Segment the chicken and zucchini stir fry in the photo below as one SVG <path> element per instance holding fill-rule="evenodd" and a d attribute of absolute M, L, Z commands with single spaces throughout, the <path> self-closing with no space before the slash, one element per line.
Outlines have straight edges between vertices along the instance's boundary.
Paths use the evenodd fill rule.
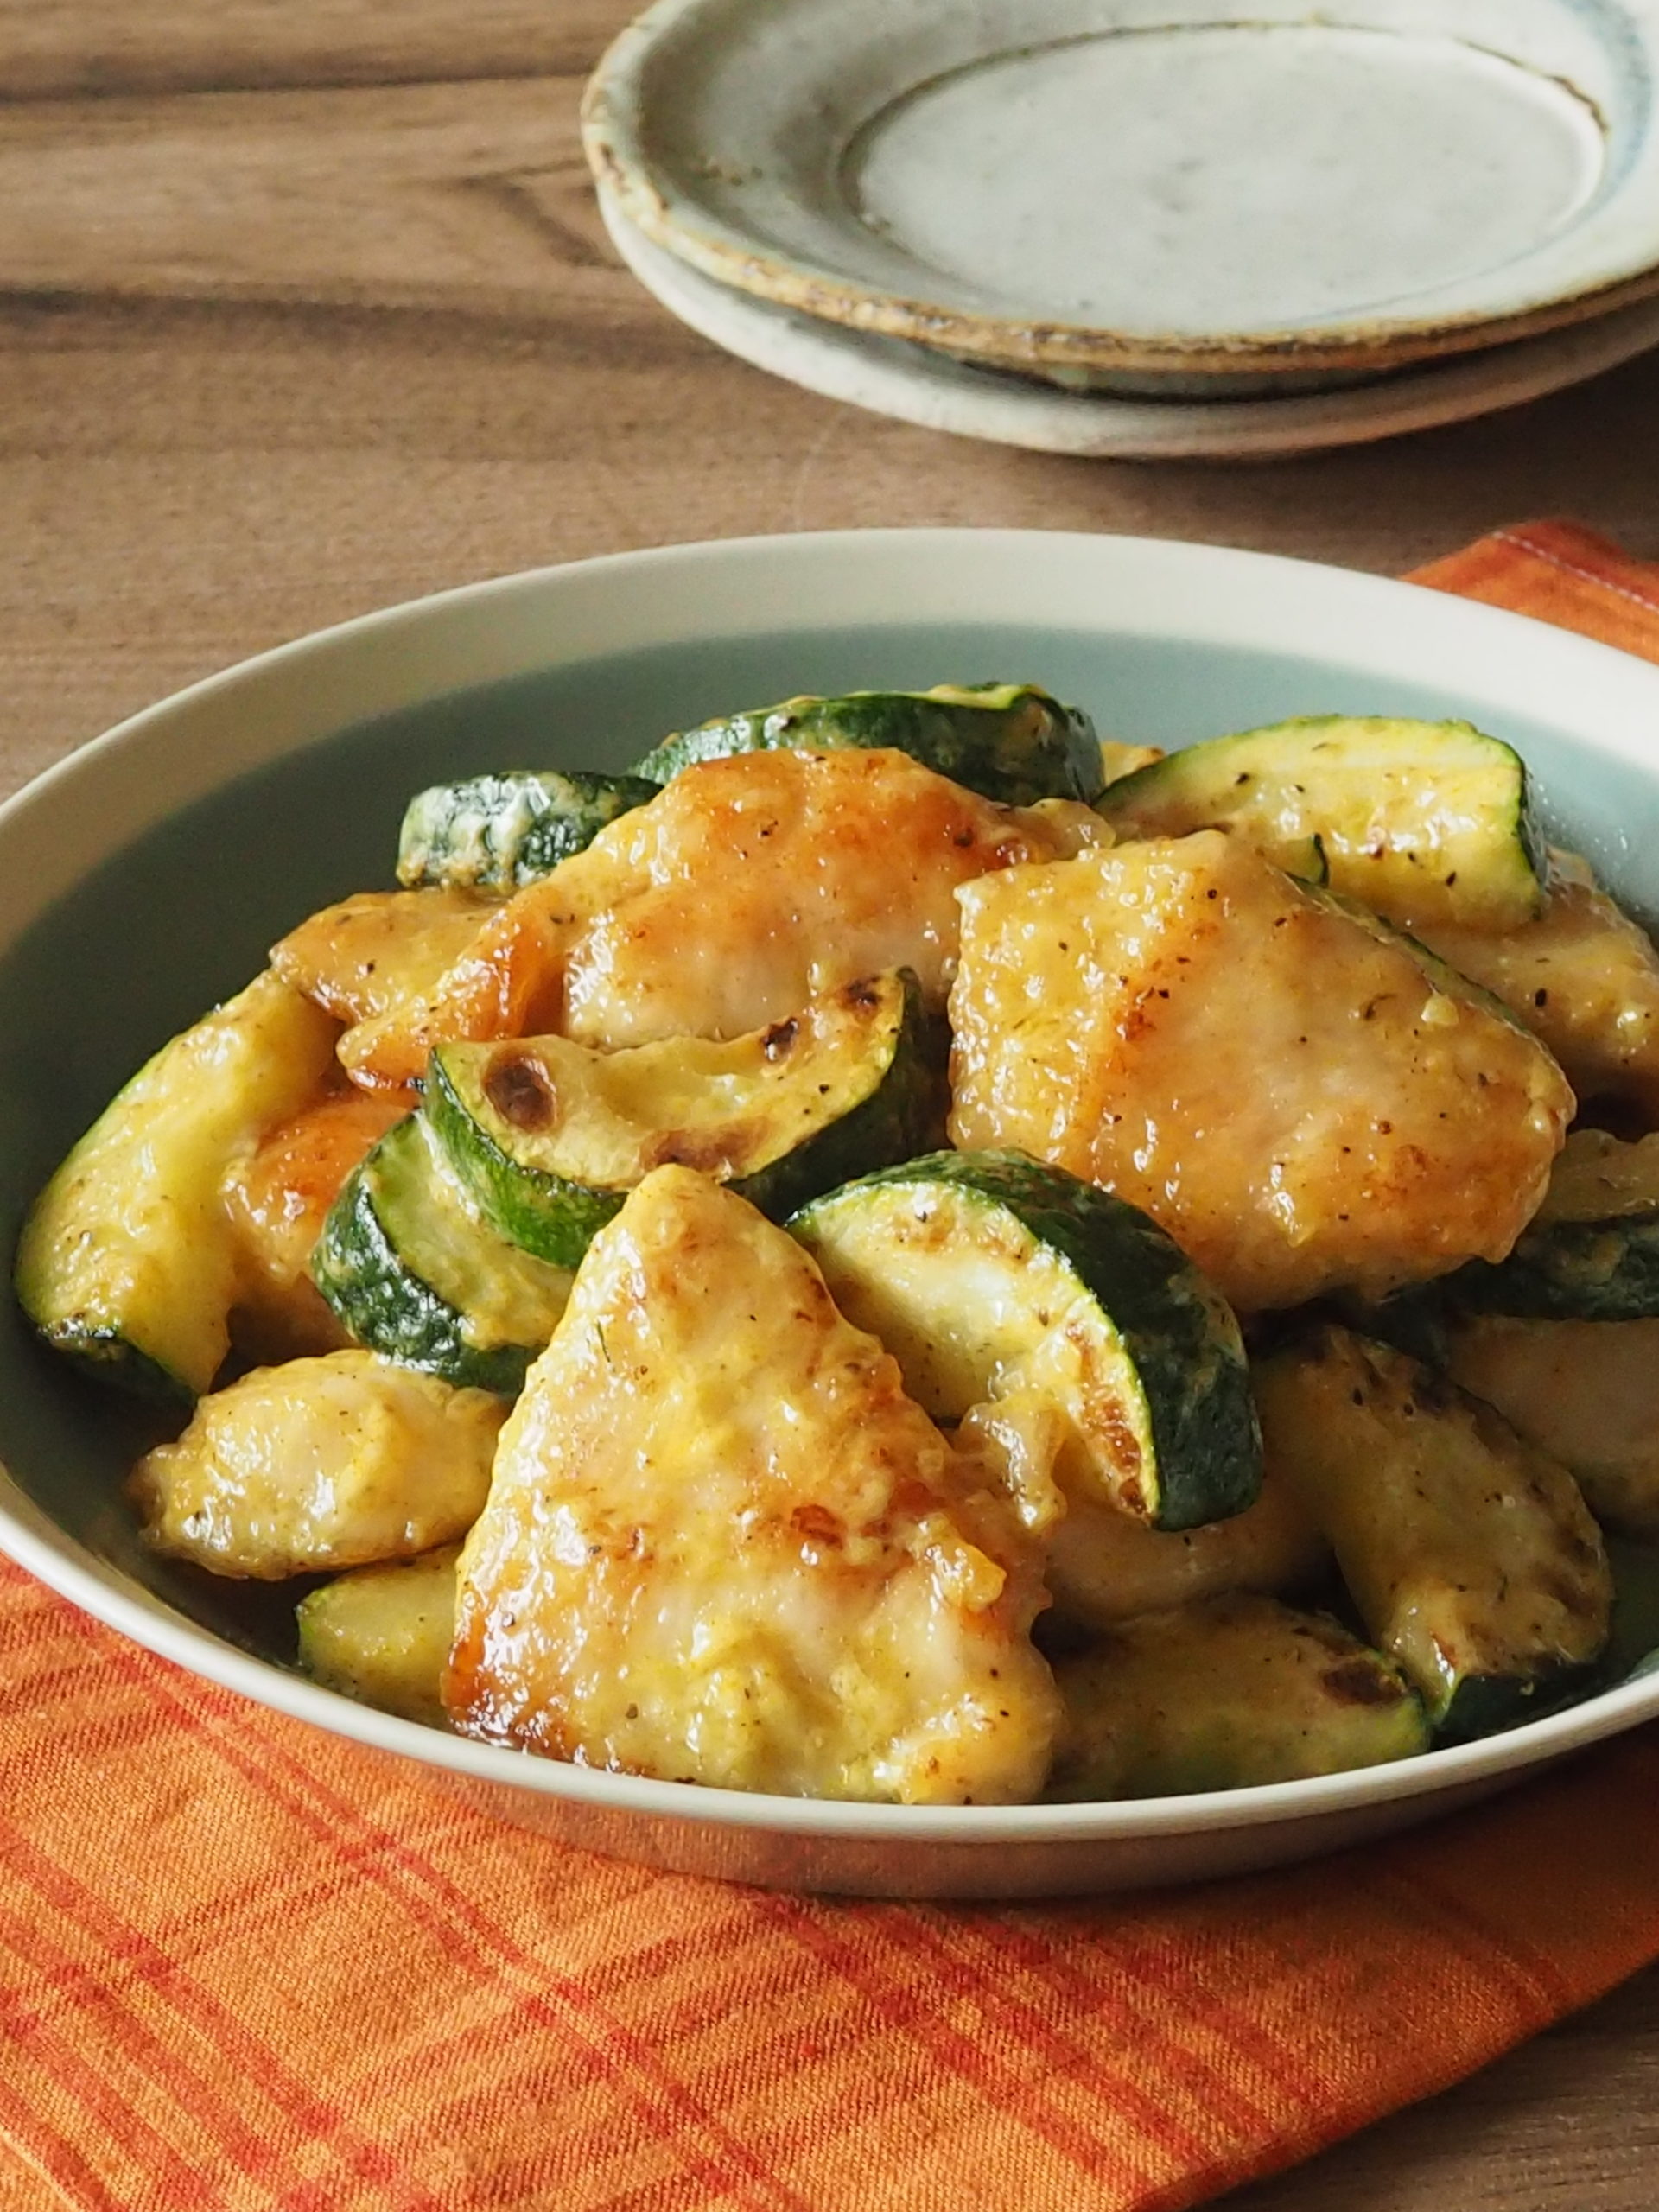
<path fill-rule="evenodd" d="M 1158 753 L 1098 739 L 1086 717 L 1031 685 L 791 699 L 671 735 L 626 774 L 493 771 L 415 797 L 389 889 L 362 891 L 298 925 L 247 988 L 157 1053 L 71 1152 L 24 1226 L 16 1285 L 41 1336 L 90 1372 L 177 1408 L 128 1487 L 150 1545 L 225 1577 L 298 1579 L 298 1660 L 319 1682 L 391 1712 L 551 1758 L 732 1789 L 939 1805 L 1132 1796 L 1283 1780 L 1395 1760 L 1516 1723 L 1604 1680 L 1614 1587 L 1604 1531 L 1659 1538 L 1659 957 L 1578 857 L 1546 848 L 1520 757 L 1465 723 L 1313 717 Z"/>

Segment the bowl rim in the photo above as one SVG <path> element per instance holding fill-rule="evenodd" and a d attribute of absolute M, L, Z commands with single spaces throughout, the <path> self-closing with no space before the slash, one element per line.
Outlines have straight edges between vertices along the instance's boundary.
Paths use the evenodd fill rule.
<path fill-rule="evenodd" d="M 1378 576 L 1271 554 L 1123 536 L 1025 530 L 890 529 L 725 539 L 613 554 L 472 583 L 358 616 L 245 659 L 141 710 L 58 760 L 0 805 L 0 859 L 17 838 L 48 863 L 35 836 L 63 812 L 83 827 L 55 865 L 0 872 L 0 952 L 92 861 L 111 855 L 184 801 L 333 735 L 350 723 L 442 691 L 617 649 L 690 641 L 719 619 L 728 633 L 761 636 L 839 628 L 1028 620 L 1033 626 L 1306 653 L 1343 660 L 1346 681 L 1409 671 L 1413 682 L 1509 690 L 1520 715 L 1559 723 L 1576 744 L 1659 772 L 1643 728 L 1659 728 L 1659 666 L 1529 617 Z M 1251 1827 L 1402 1802 L 1521 1773 L 1659 1715 L 1659 1672 L 1637 1677 L 1509 1732 L 1380 1767 L 1227 1791 L 1069 1804 L 931 1808 L 766 1796 L 613 1773 L 448 1734 L 358 1704 L 219 1638 L 79 1545 L 0 1468 L 0 1549 L 79 1609 L 185 1669 L 273 1710 L 442 1773 L 656 1820 L 822 1838 L 970 1845 L 1108 1842 Z M 209 728 L 223 741 L 208 747 L 178 742 Z"/>

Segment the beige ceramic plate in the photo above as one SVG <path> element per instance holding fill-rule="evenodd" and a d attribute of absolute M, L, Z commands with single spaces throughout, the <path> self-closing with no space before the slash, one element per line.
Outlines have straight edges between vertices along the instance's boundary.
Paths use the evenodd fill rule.
<path fill-rule="evenodd" d="M 1536 770 L 1554 830 L 1649 912 L 1659 911 L 1659 669 L 1520 617 L 1378 579 L 1222 549 L 1063 533 L 925 531 L 774 537 L 631 555 L 489 582 L 366 618 L 268 654 L 141 714 L 0 806 L 0 1243 L 73 1138 L 149 1050 L 245 977 L 294 917 L 389 872 L 404 798 L 421 782 L 516 759 L 618 769 L 665 729 L 747 698 L 999 675 L 1043 677 L 1122 738 L 1158 744 L 1316 709 L 1465 715 L 1518 742 Z M 292 1589 L 226 1585 L 145 1554 L 119 1493 L 134 1447 L 103 1395 L 78 1386 L 37 1346 L 8 1300 L 0 1318 L 0 1546 L 79 1605 L 175 1662 L 295 1718 L 378 1751 L 553 1836 L 652 1864 L 783 1886 L 916 1896 L 1021 1896 L 1193 1879 L 1291 1860 L 1425 1819 L 1659 1713 L 1659 1676 L 1641 1676 L 1506 1735 L 1362 1772 L 1214 1795 L 1135 1802 L 936 1809 L 766 1797 L 595 1771 L 456 1738 L 357 1706 L 301 1678 L 292 1667 Z M 1649 1617 L 1623 1641 L 1627 1657 L 1659 1640 Z"/>
<path fill-rule="evenodd" d="M 636 276 L 678 319 L 735 356 L 823 396 L 940 431 L 1030 448 L 1111 460 L 1262 459 L 1359 443 L 1468 419 L 1579 383 L 1659 344 L 1659 298 L 1640 302 L 1579 324 L 1478 353 L 1400 370 L 1350 388 L 1247 398 L 1121 397 L 1093 391 L 1072 392 L 1002 369 L 959 361 L 930 348 L 841 327 L 718 283 L 644 237 L 601 187 L 599 201 L 613 240 Z"/>
<path fill-rule="evenodd" d="M 594 171 L 645 235 L 717 281 L 849 327 L 1004 365 L 1096 376 L 1287 376 L 1374 370 L 1559 327 L 1659 289 L 1659 141 L 1651 93 L 1659 54 L 1659 0 L 1335 0 L 1314 12 L 1297 0 L 660 0 L 613 46 L 589 89 L 585 128 Z"/>

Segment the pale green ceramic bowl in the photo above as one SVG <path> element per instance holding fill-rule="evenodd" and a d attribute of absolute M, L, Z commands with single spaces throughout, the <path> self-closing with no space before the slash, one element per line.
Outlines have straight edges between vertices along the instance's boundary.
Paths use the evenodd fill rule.
<path fill-rule="evenodd" d="M 1659 670 L 1520 618 L 1395 583 L 1249 554 L 1120 538 L 1017 532 L 890 531 L 746 541 L 620 556 L 485 584 L 354 622 L 257 659 L 145 712 L 62 763 L 0 810 L 0 1244 L 10 1250 L 26 1205 L 72 1141 L 151 1048 L 247 978 L 272 940 L 308 911 L 353 889 L 389 882 L 404 799 L 437 776 L 516 763 L 620 767 L 673 726 L 795 692 L 1002 678 L 1038 680 L 1090 709 L 1104 734 L 1165 746 L 1281 716 L 1326 710 L 1466 715 L 1521 746 L 1539 777 L 1554 833 L 1587 853 L 1637 906 L 1659 914 Z M 1217 1796 L 1116 1805 L 927 1810 L 760 1798 L 595 1773 L 449 1738 L 350 1704 L 294 1674 L 288 1599 L 163 1566 L 141 1553 L 118 1489 L 136 1436 L 128 1410 L 62 1372 L 7 1306 L 0 1335 L 0 1545 L 86 1610 L 196 1672 L 312 1723 L 423 1763 L 515 1819 L 620 1856 L 773 1885 L 906 1895 L 1027 1895 L 1198 1878 L 1294 1859 L 1418 1820 L 1659 1711 L 1659 1680 L 1641 1677 L 1506 1736 L 1378 1770 Z"/>

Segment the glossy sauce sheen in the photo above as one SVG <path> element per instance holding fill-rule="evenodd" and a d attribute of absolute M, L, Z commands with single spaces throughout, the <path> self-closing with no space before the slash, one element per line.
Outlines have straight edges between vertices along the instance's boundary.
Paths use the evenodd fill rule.
<path fill-rule="evenodd" d="M 288 983 L 351 1026 L 339 1049 L 341 1062 L 356 1081 L 368 1087 L 397 1088 L 419 1079 L 425 1060 L 382 1073 L 360 1050 L 361 1039 L 382 1024 L 397 1024 L 424 1004 L 502 902 L 467 890 L 441 886 L 410 890 L 360 893 L 310 916 L 272 948 L 271 964 Z"/>
<path fill-rule="evenodd" d="M 1441 925 L 1415 932 L 1449 964 L 1500 999 L 1547 1045 L 1581 1098 L 1627 1098 L 1647 1116 L 1659 1112 L 1659 956 L 1646 936 L 1594 882 L 1586 865 L 1573 855 L 1557 855 L 1543 912 L 1537 918 L 1503 933 Z"/>
<path fill-rule="evenodd" d="M 1058 1719 L 1052 1680 L 1027 1633 L 1042 1599 L 1037 1553 L 1003 1502 L 973 1489 L 971 1471 L 903 1390 L 893 1357 L 838 1315 L 805 1253 L 741 1198 L 682 1166 L 652 1173 L 594 1243 L 568 1310 L 505 1430 L 488 1505 L 464 1549 L 447 1704 L 469 1731 L 587 1764 L 748 1790 L 929 1803 L 1020 1802 L 1040 1787 Z"/>
<path fill-rule="evenodd" d="M 482 1507 L 504 1408 L 501 1400 L 480 1390 L 461 1389 L 357 1349 L 256 1370 L 203 1400 L 181 1437 L 146 1454 L 133 1473 L 132 1491 L 152 1547 L 226 1575 L 269 1579 L 414 1556 L 463 1535 Z"/>
<path fill-rule="evenodd" d="M 962 963 L 953 993 L 952 1141 L 961 1148 L 1014 1146 L 1112 1190 L 1157 1219 L 1239 1310 L 1292 1306 L 1345 1284 L 1370 1295 L 1448 1271 L 1470 1256 L 1503 1256 L 1538 1205 L 1575 1102 L 1553 1062 L 1529 1037 L 1483 1006 L 1441 989 L 1409 954 L 1305 891 L 1236 840 L 1210 831 L 1122 846 L 1061 864 L 1022 868 L 965 889 Z"/>
<path fill-rule="evenodd" d="M 233 1164 L 224 1185 L 224 1200 L 236 1242 L 238 1294 L 232 1330 L 238 1341 L 264 1357 L 288 1357 L 334 1349 L 345 1341 L 339 1324 L 308 1279 L 306 1265 L 325 1219 L 347 1177 L 376 1141 L 416 1102 L 401 1092 L 372 1093 L 353 1087 L 334 1090 L 264 1135 L 258 1144 Z"/>
<path fill-rule="evenodd" d="M 354 1073 L 391 1083 L 418 1076 L 430 1042 L 556 1032 L 607 1050 L 682 1035 L 732 1039 L 793 1014 L 812 997 L 866 976 L 908 965 L 934 1003 L 942 1001 L 958 944 L 956 887 L 988 871 L 1075 849 L 1084 808 L 1009 809 L 982 799 L 895 751 L 779 752 L 734 755 L 684 769 L 656 799 L 607 826 L 585 850 L 514 897 L 478 934 L 423 1006 L 372 1022 L 341 1049 Z"/>

